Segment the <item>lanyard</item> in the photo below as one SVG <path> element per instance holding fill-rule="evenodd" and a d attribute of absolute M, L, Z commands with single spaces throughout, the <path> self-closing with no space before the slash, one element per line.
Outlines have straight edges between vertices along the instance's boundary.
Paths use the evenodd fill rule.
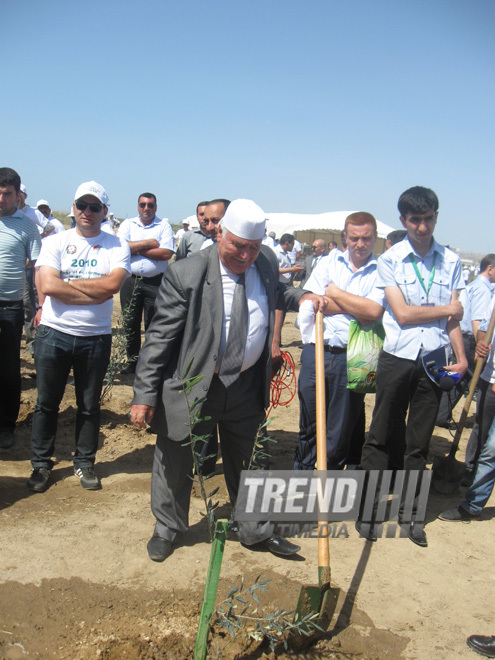
<path fill-rule="evenodd" d="M 428 290 L 425 286 L 424 280 L 419 271 L 415 258 L 414 254 L 411 253 L 411 259 L 418 279 L 422 287 L 426 294 L 428 300 L 429 293 L 432 285 L 435 273 L 435 267 L 437 252 L 435 252 L 432 270 L 431 269 L 428 285 Z"/>

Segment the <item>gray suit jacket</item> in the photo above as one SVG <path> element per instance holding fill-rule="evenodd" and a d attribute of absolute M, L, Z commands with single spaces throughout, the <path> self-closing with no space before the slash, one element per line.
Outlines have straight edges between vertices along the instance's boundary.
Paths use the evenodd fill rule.
<path fill-rule="evenodd" d="M 177 248 L 176 255 L 178 260 L 183 259 L 200 250 L 202 245 L 206 239 L 206 236 L 201 231 L 197 230 L 198 231 L 187 231 L 182 237 Z"/>
<path fill-rule="evenodd" d="M 152 428 L 156 432 L 163 433 L 173 440 L 181 442 L 189 435 L 187 402 L 182 389 L 182 379 L 189 363 L 193 360 L 188 379 L 202 374 L 202 380 L 193 386 L 189 400 L 205 397 L 213 377 L 221 339 L 223 320 L 223 296 L 217 243 L 190 257 L 172 264 L 167 270 L 163 278 L 155 304 L 155 314 L 146 334 L 146 339 L 140 353 L 135 376 L 133 404 L 145 404 L 156 408 Z M 266 407 L 268 406 L 271 374 L 271 357 L 270 352 L 273 333 L 275 309 L 297 309 L 297 302 L 304 292 L 299 289 L 286 288 L 279 283 L 278 264 L 276 257 L 270 248 L 263 246 L 255 263 L 266 288 L 270 313 L 269 330 L 262 359 L 264 363 L 264 374 L 260 383 Z"/>

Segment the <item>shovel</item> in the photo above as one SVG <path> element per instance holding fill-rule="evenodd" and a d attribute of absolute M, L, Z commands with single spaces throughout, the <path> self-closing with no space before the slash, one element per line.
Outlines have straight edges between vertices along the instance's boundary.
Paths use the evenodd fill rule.
<path fill-rule="evenodd" d="M 307 618 L 323 630 L 327 630 L 336 608 L 340 590 L 331 586 L 331 577 L 329 543 L 328 534 L 323 537 L 323 531 L 328 529 L 328 521 L 318 521 L 318 586 L 302 586 L 294 618 L 294 623 L 298 623 Z M 316 315 L 315 365 L 316 387 L 316 431 L 317 453 L 317 470 L 327 470 L 326 431 L 325 380 L 323 334 L 323 314 L 319 310 Z M 309 625 L 307 630 L 312 630 Z"/>
<path fill-rule="evenodd" d="M 452 494 L 465 473 L 465 465 L 454 458 L 456 454 L 477 384 L 485 362 L 485 358 L 477 357 L 475 365 L 475 369 L 470 386 L 461 414 L 451 448 L 447 457 L 434 457 L 432 468 L 433 473 L 432 477 L 433 481 L 433 485 L 436 491 L 443 494 Z M 495 307 L 494 307 L 485 336 L 483 340 L 488 346 L 491 342 L 495 324 Z"/>

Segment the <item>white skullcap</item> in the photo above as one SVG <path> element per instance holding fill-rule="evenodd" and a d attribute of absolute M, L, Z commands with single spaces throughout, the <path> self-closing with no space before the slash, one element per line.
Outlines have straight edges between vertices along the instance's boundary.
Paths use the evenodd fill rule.
<path fill-rule="evenodd" d="M 244 199 L 237 199 L 232 201 L 228 207 L 222 220 L 222 226 L 234 235 L 245 240 L 256 240 L 264 238 L 266 220 L 264 211 L 252 200 Z"/>
<path fill-rule="evenodd" d="M 109 199 L 107 194 L 105 190 L 101 185 L 94 181 L 90 181 L 81 184 L 76 191 L 74 201 L 78 200 L 85 195 L 91 195 L 97 198 L 100 202 L 106 206 L 109 206 Z"/>

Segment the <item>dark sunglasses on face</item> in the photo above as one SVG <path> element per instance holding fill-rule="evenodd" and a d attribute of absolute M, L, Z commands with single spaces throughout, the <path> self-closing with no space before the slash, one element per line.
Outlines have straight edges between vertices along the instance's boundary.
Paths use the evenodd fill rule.
<path fill-rule="evenodd" d="M 150 203 L 146 203 L 142 202 L 144 203 L 139 203 L 139 207 L 143 209 L 145 208 L 149 208 L 151 209 L 155 207 L 155 203 L 151 202 Z"/>
<path fill-rule="evenodd" d="M 99 204 L 95 203 L 88 203 L 81 201 L 76 201 L 75 204 L 76 208 L 80 211 L 84 212 L 89 207 L 90 211 L 93 213 L 100 213 L 103 208 L 103 206 Z"/>

